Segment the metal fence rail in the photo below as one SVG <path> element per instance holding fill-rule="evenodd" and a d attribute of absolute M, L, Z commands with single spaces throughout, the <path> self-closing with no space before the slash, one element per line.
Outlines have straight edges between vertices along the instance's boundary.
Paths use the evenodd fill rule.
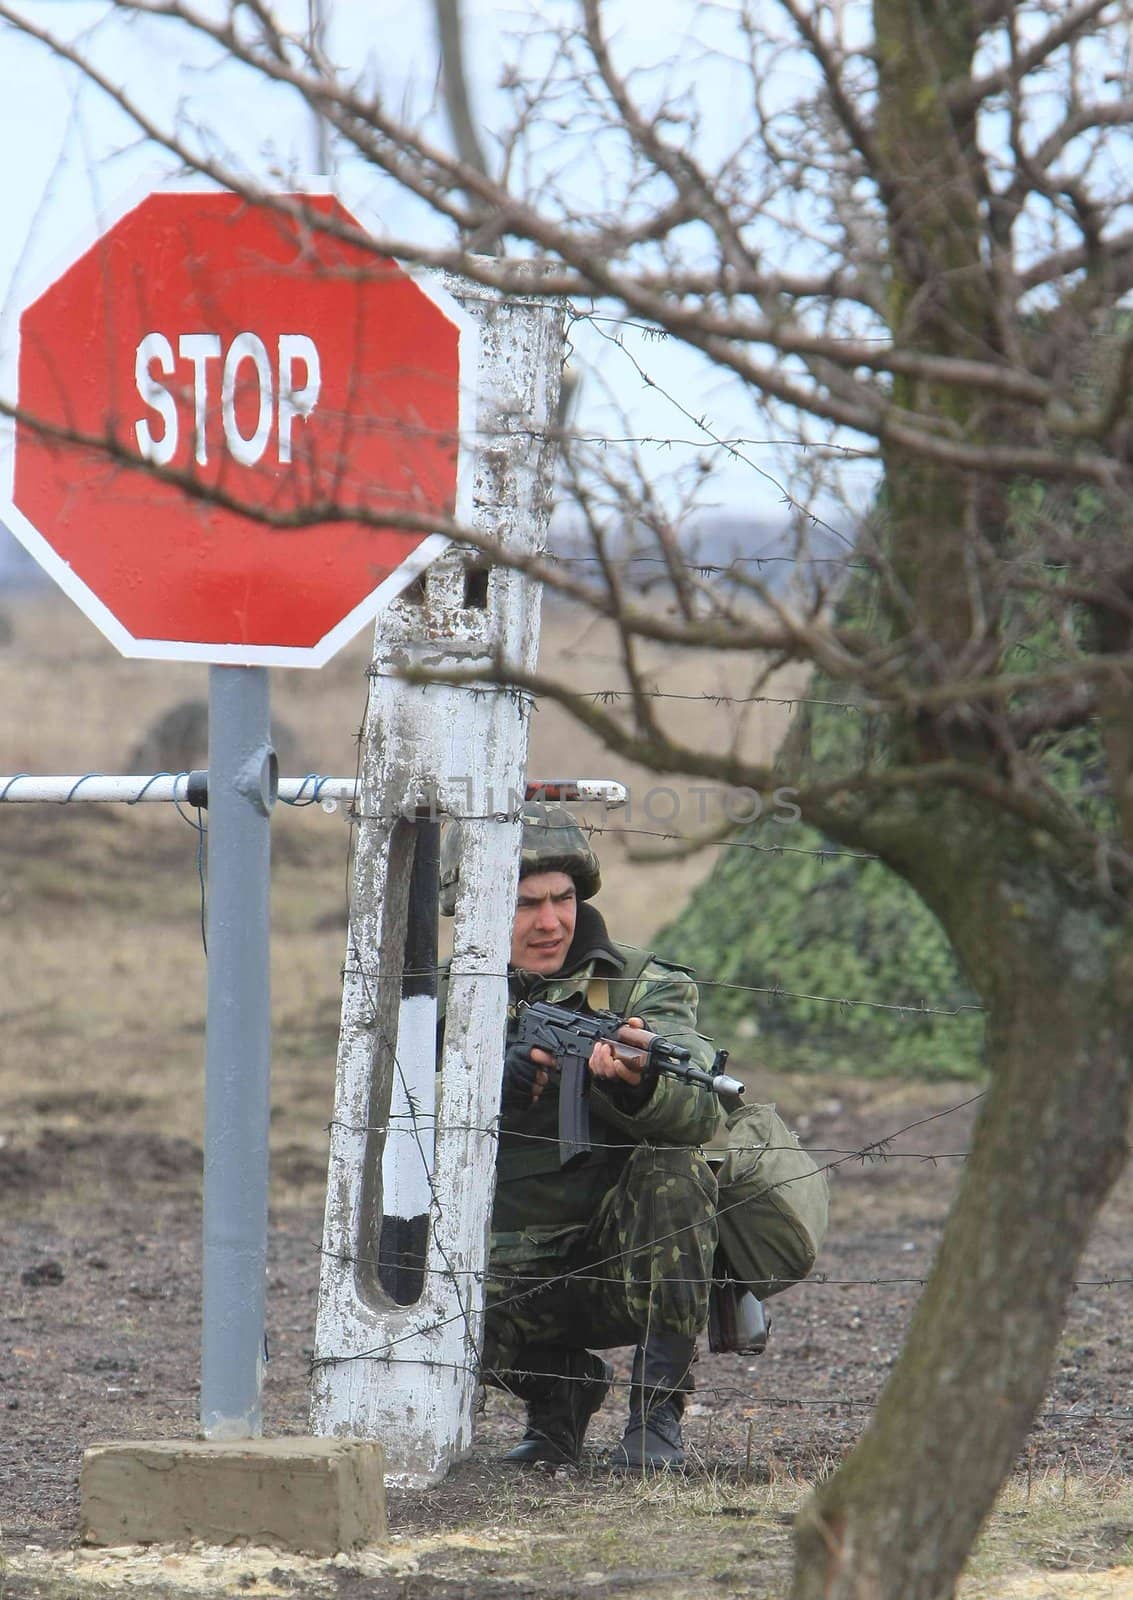
<path fill-rule="evenodd" d="M 207 803 L 207 770 L 149 775 L 108 775 L 95 772 L 73 775 L 35 775 L 24 773 L 0 776 L 0 802 L 27 803 L 114 802 L 132 804 L 155 801 L 177 801 L 199 806 Z M 527 799 L 555 801 L 597 801 L 614 808 L 625 803 L 626 786 L 609 780 L 585 779 L 530 780 L 526 787 Z M 280 778 L 277 799 L 292 805 L 327 801 L 354 803 L 358 790 L 358 779 L 309 773 L 299 778 Z"/>

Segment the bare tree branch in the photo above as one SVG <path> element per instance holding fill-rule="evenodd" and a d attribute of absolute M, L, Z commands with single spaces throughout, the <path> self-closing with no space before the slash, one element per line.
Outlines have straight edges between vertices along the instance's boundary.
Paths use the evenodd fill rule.
<path fill-rule="evenodd" d="M 1112 5 L 1112 0 L 1085 0 L 1079 6 L 1060 12 L 1059 19 L 1046 33 L 1021 52 L 1013 63 L 962 86 L 954 86 L 949 95 L 950 102 L 958 109 L 972 109 L 1007 88 L 1012 78 L 1032 73 L 1061 48 L 1082 35 L 1093 21 L 1099 18 Z"/>

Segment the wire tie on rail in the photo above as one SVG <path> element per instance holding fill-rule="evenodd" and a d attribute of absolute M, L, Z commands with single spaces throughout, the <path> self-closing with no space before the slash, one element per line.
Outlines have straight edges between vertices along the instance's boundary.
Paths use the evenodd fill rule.
<path fill-rule="evenodd" d="M 175 774 L 167 769 L 150 776 L 137 794 L 126 802 L 129 807 L 138 804 L 144 797 L 152 785 L 160 779 L 166 777 L 173 777 L 175 781 L 178 777 L 187 775 L 183 773 Z"/>
<path fill-rule="evenodd" d="M 64 803 L 70 803 L 83 783 L 105 775 L 99 772 L 92 771 L 85 774 L 78 778 L 67 795 Z"/>

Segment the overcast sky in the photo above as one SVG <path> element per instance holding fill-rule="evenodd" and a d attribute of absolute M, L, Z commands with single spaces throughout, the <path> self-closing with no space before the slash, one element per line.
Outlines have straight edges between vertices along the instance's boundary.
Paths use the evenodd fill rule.
<path fill-rule="evenodd" d="M 135 131 L 99 92 L 37 43 L 0 28 L 0 146 L 5 152 L 0 179 L 5 224 L 0 233 L 0 357 L 11 350 L 18 308 L 62 270 L 101 210 L 123 194 L 160 183 L 172 160 L 139 140 Z M 23 13 L 63 36 L 82 40 L 114 78 L 160 112 L 178 105 L 258 174 L 278 170 L 315 170 L 316 143 L 311 116 L 293 98 L 258 84 L 244 70 L 222 66 L 181 30 L 178 51 L 170 51 L 171 30 L 135 19 L 127 26 L 108 5 L 87 0 L 24 0 Z M 752 433 L 752 414 L 745 399 L 670 346 L 629 338 L 633 361 L 587 330 L 575 330 L 583 358 L 598 356 L 602 377 L 584 377 L 577 420 L 586 431 L 622 431 L 603 388 L 628 412 L 633 433 L 651 438 L 691 440 L 686 457 L 706 443 L 669 393 L 698 415 L 707 413 L 721 434 Z M 352 66 L 369 60 L 390 97 L 420 123 L 437 116 L 436 53 L 429 0 L 323 0 L 331 21 L 329 48 L 333 58 Z M 480 115 L 487 125 L 505 114 L 495 86 L 510 30 L 530 11 L 495 0 L 465 0 L 470 73 Z M 687 0 L 626 0 L 614 15 L 621 48 L 645 61 L 660 50 L 678 52 L 693 9 Z M 733 465 L 722 472 L 712 498 L 729 511 L 771 519 L 781 515 L 776 463 L 770 449 L 749 451 L 750 465 Z M 356 168 L 345 175 L 391 227 L 436 227 L 386 183 L 377 184 Z M 729 84 L 723 77 L 710 87 L 727 123 Z M 297 27 L 307 16 L 306 0 L 284 0 Z M 678 458 L 649 445 L 662 471 Z M 658 387 L 645 383 L 634 362 L 644 365 Z"/>

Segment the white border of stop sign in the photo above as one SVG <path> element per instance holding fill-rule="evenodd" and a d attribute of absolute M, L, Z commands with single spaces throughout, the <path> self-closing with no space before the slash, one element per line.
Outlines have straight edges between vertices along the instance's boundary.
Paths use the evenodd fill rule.
<path fill-rule="evenodd" d="M 133 354 L 138 413 L 132 420 L 139 456 L 158 470 L 172 459 L 184 425 L 167 380 L 192 394 L 192 454 L 196 464 L 206 464 L 210 450 L 222 447 L 240 464 L 290 463 L 294 438 L 318 406 L 322 376 L 317 340 L 298 327 L 268 345 L 249 329 L 224 344 L 218 336 L 198 329 L 172 340 L 162 329 L 147 334 Z M 418 577 L 450 542 L 443 534 L 428 534 L 381 583 L 312 646 L 196 643 L 134 637 L 14 503 L 14 489 L 19 343 L 11 338 L 0 355 L 0 398 L 8 414 L 0 416 L 0 521 L 124 656 L 246 666 L 321 666 Z M 459 333 L 459 446 L 454 521 L 467 526 L 473 507 L 474 437 L 481 352 L 478 326 L 434 275 L 403 265 L 402 269 Z M 102 212 L 99 223 L 77 237 L 53 270 L 22 290 L 15 305 L 13 322 L 124 217 L 155 193 L 215 195 L 226 192 L 197 182 L 139 185 Z M 333 195 L 360 224 L 366 225 L 366 207 L 322 180 L 302 179 L 282 191 L 262 191 L 266 201 L 275 193 Z M 204 423 L 209 400 L 219 386 L 222 441 L 207 439 Z M 255 375 L 248 388 L 255 427 L 242 429 L 237 414 L 237 387 Z"/>

